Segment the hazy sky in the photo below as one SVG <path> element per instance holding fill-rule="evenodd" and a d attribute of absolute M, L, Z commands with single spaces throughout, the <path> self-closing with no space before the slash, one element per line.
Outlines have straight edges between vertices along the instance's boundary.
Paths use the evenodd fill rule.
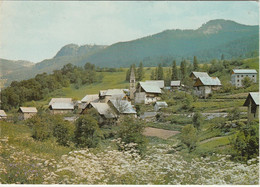
<path fill-rule="evenodd" d="M 169 2 L 165 1 L 161 2 L 108 2 L 84 2 L 80 1 L 70 2 L 53 2 L 49 1 L 41 2 L 34 2 L 30 1 L 24 2 L 4 1 L 0 1 L 0 58 L 16 60 L 29 60 L 34 62 L 38 62 L 44 59 L 53 57 L 61 47 L 67 44 L 72 43 L 81 45 L 86 44 L 102 44 L 109 45 L 121 41 L 127 41 L 154 34 L 167 29 L 196 29 L 206 22 L 213 19 L 229 19 L 243 24 L 252 25 L 257 25 L 259 21 L 258 3 L 256 2 L 189 2 Z"/>

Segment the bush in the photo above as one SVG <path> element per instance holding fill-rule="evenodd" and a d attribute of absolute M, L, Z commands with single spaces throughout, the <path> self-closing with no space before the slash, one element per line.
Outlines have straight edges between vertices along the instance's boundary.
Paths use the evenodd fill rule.
<path fill-rule="evenodd" d="M 190 124 L 191 125 L 187 125 L 184 127 L 183 128 L 181 132 L 181 141 L 188 147 L 189 151 L 190 152 L 196 148 L 196 146 L 198 139 L 197 132 L 196 128 L 192 127 L 194 126 Z"/>

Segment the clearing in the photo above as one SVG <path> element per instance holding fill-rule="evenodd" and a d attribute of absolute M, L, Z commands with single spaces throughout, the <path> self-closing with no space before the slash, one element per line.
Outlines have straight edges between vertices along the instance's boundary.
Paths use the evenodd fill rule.
<path fill-rule="evenodd" d="M 181 132 L 177 131 L 174 131 L 161 129 L 149 127 L 146 127 L 143 134 L 146 136 L 155 136 L 163 139 L 167 139 L 172 136 L 177 134 Z"/>

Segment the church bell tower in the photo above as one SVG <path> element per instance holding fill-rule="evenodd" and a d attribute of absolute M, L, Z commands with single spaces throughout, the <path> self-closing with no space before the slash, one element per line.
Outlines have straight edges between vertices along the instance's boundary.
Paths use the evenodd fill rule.
<path fill-rule="evenodd" d="M 136 90 L 135 83 L 135 74 L 133 66 L 131 69 L 130 78 L 130 99 L 133 100 L 134 98 L 134 94 Z"/>

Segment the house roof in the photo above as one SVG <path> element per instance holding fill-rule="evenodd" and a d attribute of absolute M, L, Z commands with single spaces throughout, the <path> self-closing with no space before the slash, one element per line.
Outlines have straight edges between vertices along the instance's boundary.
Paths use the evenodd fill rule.
<path fill-rule="evenodd" d="M 126 114 L 136 114 L 136 112 L 133 108 L 130 102 L 129 102 L 125 100 L 118 100 L 110 99 L 110 101 L 119 113 Z"/>
<path fill-rule="evenodd" d="M 239 74 L 257 74 L 257 71 L 254 69 L 234 69 L 233 68 L 232 73 Z"/>
<path fill-rule="evenodd" d="M 37 109 L 34 107 L 20 107 L 19 110 L 24 113 L 37 113 Z"/>
<path fill-rule="evenodd" d="M 194 85 L 195 86 L 202 86 L 200 85 L 209 86 L 221 86 L 221 84 L 220 80 L 216 77 L 199 77 L 196 81 Z"/>
<path fill-rule="evenodd" d="M 0 110 L 0 117 L 7 117 L 7 116 L 4 110 Z"/>
<path fill-rule="evenodd" d="M 160 101 L 162 102 L 156 102 L 155 105 L 158 105 L 160 107 L 167 107 L 169 105 L 164 101 Z"/>
<path fill-rule="evenodd" d="M 190 76 L 190 78 L 192 74 L 193 76 L 194 74 L 195 78 L 202 77 L 209 77 L 209 76 L 207 72 L 197 72 L 193 71 Z"/>
<path fill-rule="evenodd" d="M 49 101 L 49 106 L 53 104 L 54 103 L 71 103 L 72 102 L 72 98 L 52 98 L 50 102 Z"/>
<path fill-rule="evenodd" d="M 109 96 L 116 95 L 123 95 L 121 94 L 125 95 L 124 90 L 122 89 L 108 89 L 106 93 L 104 94 Z"/>
<path fill-rule="evenodd" d="M 100 90 L 99 93 L 100 96 L 105 96 L 105 95 L 107 91 L 108 90 Z"/>
<path fill-rule="evenodd" d="M 56 102 L 52 104 L 51 107 L 52 109 L 57 110 L 73 110 L 74 109 L 74 105 L 71 101 L 71 103 L 59 103 L 57 102 L 56 104 Z"/>
<path fill-rule="evenodd" d="M 164 84 L 165 86 L 164 81 L 165 80 L 147 80 L 144 82 L 155 84 L 157 84 L 161 89 L 164 88 Z"/>
<path fill-rule="evenodd" d="M 248 95 L 248 96 L 243 106 L 248 106 L 250 102 L 249 101 L 250 97 L 252 99 L 255 104 L 259 106 L 259 92 L 250 92 Z"/>
<path fill-rule="evenodd" d="M 139 82 L 140 86 L 144 89 L 145 92 L 150 93 L 162 93 L 160 87 L 158 85 L 148 82 L 150 83 L 146 82 Z"/>
<path fill-rule="evenodd" d="M 91 95 L 87 95 L 80 101 L 86 103 L 93 102 L 97 102 L 99 98 L 99 95 L 97 94 L 93 94 Z"/>
<path fill-rule="evenodd" d="M 171 81 L 171 86 L 181 86 L 181 81 L 179 80 L 177 81 Z"/>
<path fill-rule="evenodd" d="M 103 115 L 107 118 L 115 118 L 116 116 L 112 111 L 110 107 L 107 103 L 97 103 L 91 102 L 90 105 L 92 105 L 93 109 L 94 107 L 100 115 Z"/>

